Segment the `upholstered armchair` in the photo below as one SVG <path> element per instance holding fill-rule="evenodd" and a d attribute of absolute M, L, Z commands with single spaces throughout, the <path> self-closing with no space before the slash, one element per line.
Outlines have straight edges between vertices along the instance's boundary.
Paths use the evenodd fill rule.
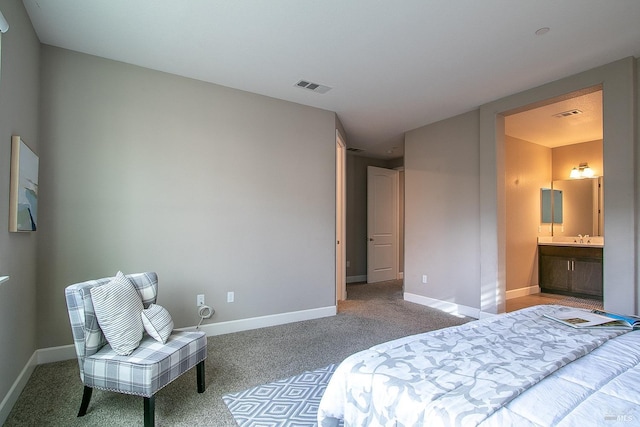
<path fill-rule="evenodd" d="M 124 275 L 120 271 L 116 277 L 88 281 L 68 286 L 65 290 L 65 294 L 80 371 L 80 377 L 84 385 L 84 391 L 78 417 L 86 415 L 93 388 L 140 396 L 144 397 L 144 427 L 154 426 L 155 393 L 193 367 L 197 365 L 197 389 L 199 393 L 205 392 L 205 360 L 207 356 L 207 342 L 205 332 L 193 332 L 173 331 L 173 321 L 165 310 L 156 304 L 158 281 L 157 274 L 152 272 Z M 123 336 L 107 339 L 101 326 L 108 327 L 103 312 L 111 310 L 116 311 L 126 305 L 119 301 L 104 304 L 105 297 L 115 296 L 119 298 L 127 292 L 113 286 L 117 286 L 122 283 L 129 287 L 132 304 L 148 313 L 143 326 L 147 333 L 138 331 L 141 339 L 137 345 L 135 338 L 131 347 L 123 349 L 114 343 Z M 154 318 L 163 320 L 157 329 L 148 329 L 148 321 L 153 321 L 155 313 L 165 313 Z M 116 321 L 121 321 L 123 316 L 118 314 Z M 136 292 L 141 301 L 136 301 Z M 108 336 L 114 332 L 108 330 Z"/>

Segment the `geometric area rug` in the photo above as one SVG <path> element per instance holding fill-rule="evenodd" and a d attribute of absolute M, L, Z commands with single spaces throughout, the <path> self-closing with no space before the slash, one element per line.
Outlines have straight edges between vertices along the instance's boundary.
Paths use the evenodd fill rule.
<path fill-rule="evenodd" d="M 317 412 L 321 398 L 332 375 L 337 365 L 333 364 L 324 368 L 306 372 L 290 378 L 254 387 L 244 391 L 228 394 L 222 398 L 240 427 L 317 427 Z"/>

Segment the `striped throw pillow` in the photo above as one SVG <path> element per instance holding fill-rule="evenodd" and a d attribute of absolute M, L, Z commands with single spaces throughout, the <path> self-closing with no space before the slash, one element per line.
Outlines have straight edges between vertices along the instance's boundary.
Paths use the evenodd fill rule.
<path fill-rule="evenodd" d="M 120 355 L 129 355 L 138 347 L 143 335 L 144 328 L 141 318 L 141 313 L 144 308 L 142 301 L 133 284 L 122 272 L 118 272 L 115 278 L 108 283 L 104 285 L 91 288 L 91 297 L 98 323 L 113 350 Z"/>
<path fill-rule="evenodd" d="M 144 328 L 149 335 L 159 342 L 165 343 L 172 332 L 174 324 L 168 311 L 162 306 L 155 304 L 151 304 L 148 308 L 142 311 L 141 316 Z"/>

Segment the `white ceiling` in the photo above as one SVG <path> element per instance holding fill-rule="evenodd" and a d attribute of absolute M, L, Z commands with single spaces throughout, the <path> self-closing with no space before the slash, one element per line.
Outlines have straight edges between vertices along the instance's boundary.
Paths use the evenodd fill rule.
<path fill-rule="evenodd" d="M 514 137 L 551 148 L 573 144 L 603 139 L 602 91 L 599 90 L 592 93 L 571 98 L 505 117 L 505 134 Z"/>
<path fill-rule="evenodd" d="M 403 154 L 403 132 L 474 109 L 485 103 L 629 56 L 640 57 L 640 0 L 539 0 L 531 1 L 495 0 L 316 0 L 23 0 L 37 33 L 43 43 L 337 112 L 347 132 L 348 146 L 367 150 L 363 154 L 379 157 L 397 157 Z M 323 95 L 293 86 L 300 78 L 333 88 Z M 534 35 L 543 26 L 551 30 L 542 36 Z"/>

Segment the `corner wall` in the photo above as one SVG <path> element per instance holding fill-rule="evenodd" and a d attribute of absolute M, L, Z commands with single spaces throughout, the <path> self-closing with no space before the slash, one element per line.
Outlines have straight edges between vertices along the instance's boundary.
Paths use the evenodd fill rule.
<path fill-rule="evenodd" d="M 451 304 L 463 309 L 470 308 L 469 315 L 477 314 L 480 297 L 480 231 L 478 218 L 480 195 L 478 190 L 479 158 L 478 132 L 479 120 L 478 109 L 471 112 L 438 122 L 406 133 L 405 138 L 405 268 L 404 275 L 405 297 L 410 293 L 409 299 L 429 305 Z M 427 275 L 427 284 L 422 284 L 422 275 Z"/>
<path fill-rule="evenodd" d="M 160 279 L 158 303 L 168 308 L 178 328 L 197 324 L 196 294 L 205 294 L 206 303 L 217 310 L 207 324 L 335 306 L 335 113 L 48 46 L 42 46 L 41 136 L 47 143 L 41 159 L 41 220 L 38 285 L 38 347 L 43 348 L 72 343 L 63 289 L 72 283 L 123 272 L 156 271 Z M 227 292 L 235 292 L 235 303 L 227 303 Z"/>
<path fill-rule="evenodd" d="M 0 424 L 2 424 L 17 397 L 9 392 L 16 381 L 27 381 L 29 372 L 24 373 L 23 369 L 29 369 L 29 361 L 36 349 L 36 256 L 37 244 L 40 239 L 40 231 L 28 233 L 9 233 L 8 229 L 11 135 L 20 135 L 38 155 L 44 143 L 38 135 L 38 111 L 39 61 L 40 45 L 21 1 L 17 0 L 1 0 L 0 9 L 10 25 L 9 31 L 2 35 L 0 78 L 0 276 L 9 275 L 10 279 L 0 285 L 0 403 Z"/>

